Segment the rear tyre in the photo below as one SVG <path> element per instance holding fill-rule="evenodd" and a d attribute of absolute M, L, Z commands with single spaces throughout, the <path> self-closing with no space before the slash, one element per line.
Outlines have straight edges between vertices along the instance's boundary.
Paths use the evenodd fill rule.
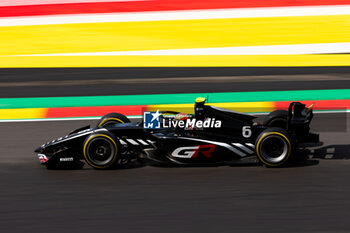
<path fill-rule="evenodd" d="M 129 123 L 130 121 L 127 117 L 122 114 L 118 113 L 109 113 L 101 118 L 97 125 L 97 127 L 102 127 L 115 124 L 125 123 Z"/>
<path fill-rule="evenodd" d="M 289 160 L 291 156 L 293 149 L 293 144 L 291 139 L 288 133 L 284 130 L 280 128 L 275 127 L 264 130 L 257 139 L 256 144 L 256 152 L 259 160 L 265 165 L 269 167 L 280 167 L 286 164 Z"/>
<path fill-rule="evenodd" d="M 85 140 L 83 150 L 83 154 L 86 161 L 89 165 L 96 169 L 107 169 L 114 168 L 118 161 L 118 146 L 115 140 L 111 136 L 104 134 L 93 134 Z"/>
<path fill-rule="evenodd" d="M 288 111 L 282 110 L 278 110 L 271 112 L 269 115 L 264 118 L 264 125 L 267 127 L 278 127 L 283 129 L 287 129 L 287 125 Z"/>

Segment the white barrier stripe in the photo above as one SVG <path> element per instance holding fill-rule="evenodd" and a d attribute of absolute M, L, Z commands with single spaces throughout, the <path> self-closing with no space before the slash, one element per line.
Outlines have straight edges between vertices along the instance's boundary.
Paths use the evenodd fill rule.
<path fill-rule="evenodd" d="M 233 148 L 229 150 L 231 150 L 235 153 L 242 157 L 245 157 L 246 155 L 246 154 L 240 151 L 233 147 L 231 147 Z"/>
<path fill-rule="evenodd" d="M 220 19 L 235 18 L 248 18 L 271 17 L 305 16 L 340 15 L 350 15 L 350 5 L 334 5 L 332 6 L 309 6 L 287 7 L 270 7 L 248 8 L 219 9 L 199 10 L 162 11 L 145 12 L 121 13 L 82 14 L 77 14 L 53 16 L 38 16 L 16 17 L 8 17 L 0 18 L 0 26 L 14 26 L 37 25 L 65 24 L 88 23 L 124 22 L 151 21 L 180 20 Z"/>
<path fill-rule="evenodd" d="M 29 56 L 33 57 L 42 56 L 146 56 L 151 55 L 149 56 L 178 55 L 289 55 L 312 54 L 342 53 L 350 53 L 350 42 L 345 42 L 343 43 L 328 43 L 306 44 L 284 45 L 253 46 L 230 47 L 208 48 L 186 49 L 153 50 L 133 51 L 125 51 L 103 52 L 72 53 L 41 54 L 25 55 L 10 55 L 7 57 Z"/>
<path fill-rule="evenodd" d="M 255 150 L 255 145 L 254 145 L 250 143 L 246 143 L 244 144 L 250 147 Z"/>
<path fill-rule="evenodd" d="M 119 142 L 123 145 L 127 145 L 127 143 L 121 139 L 119 139 Z"/>
<path fill-rule="evenodd" d="M 99 119 L 102 117 L 68 117 L 66 118 L 49 118 L 19 119 L 0 119 L 0 123 L 24 122 L 34 122 L 61 121 L 83 121 L 90 120 L 88 121 Z M 350 109 L 337 110 L 333 110 L 329 109 L 331 110 L 314 110 L 314 113 L 321 114 L 327 114 L 350 113 Z M 253 113 L 249 113 L 249 115 L 255 115 L 259 116 L 264 115 L 268 115 L 269 113 L 270 112 L 266 112 L 258 113 L 260 112 L 257 112 Z M 128 116 L 128 118 L 136 119 L 140 119 L 143 117 L 139 116 Z M 255 149 L 254 145 L 250 143 L 245 144 Z M 146 141 L 152 144 L 156 143 L 149 140 Z"/>
<path fill-rule="evenodd" d="M 239 143 L 231 143 L 235 146 L 238 147 L 242 150 L 248 153 L 248 154 L 252 154 L 255 152 L 250 149 Z"/>
<path fill-rule="evenodd" d="M 131 139 L 126 139 L 127 141 L 133 145 L 139 145 L 135 140 Z"/>
<path fill-rule="evenodd" d="M 148 145 L 145 141 L 141 139 L 137 139 L 140 143 L 144 145 Z"/>
<path fill-rule="evenodd" d="M 156 142 L 155 141 L 147 140 L 148 143 L 155 148 L 157 148 L 155 144 Z"/>

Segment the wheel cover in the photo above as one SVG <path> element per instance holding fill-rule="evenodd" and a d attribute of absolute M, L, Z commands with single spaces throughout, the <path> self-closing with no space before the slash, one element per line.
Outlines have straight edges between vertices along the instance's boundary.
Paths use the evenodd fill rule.
<path fill-rule="evenodd" d="M 112 162 L 114 159 L 116 151 L 116 149 L 114 145 L 108 138 L 101 137 L 97 137 L 90 140 L 86 148 L 86 156 L 89 160 L 89 161 L 95 165 L 100 166 L 105 166 Z"/>
<path fill-rule="evenodd" d="M 269 163 L 274 164 L 279 163 L 288 157 L 290 149 L 288 144 L 286 140 L 278 135 L 270 135 L 262 139 L 260 146 L 260 154 L 263 159 Z"/>
<path fill-rule="evenodd" d="M 285 129 L 287 126 L 287 120 L 280 118 L 276 118 L 278 119 L 274 119 L 270 121 L 269 126 L 272 127 L 272 126 L 275 127 L 279 127 Z"/>
<path fill-rule="evenodd" d="M 109 120 L 104 123 L 99 125 L 102 126 L 107 126 L 116 124 L 120 124 L 122 122 L 119 121 L 113 120 Z"/>
<path fill-rule="evenodd" d="M 118 124 L 123 123 L 125 122 L 118 118 L 108 118 L 106 119 L 105 119 L 101 122 L 100 122 L 98 126 L 101 127 L 102 125 L 102 127 L 107 125 Z"/>

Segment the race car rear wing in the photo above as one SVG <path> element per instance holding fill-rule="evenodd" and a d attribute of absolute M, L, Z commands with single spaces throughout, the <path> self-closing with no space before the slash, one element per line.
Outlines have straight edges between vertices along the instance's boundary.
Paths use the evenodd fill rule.
<path fill-rule="evenodd" d="M 312 108 L 313 108 L 313 104 L 307 108 L 304 106 L 306 105 L 299 102 L 291 102 L 288 109 L 288 125 L 303 125 L 308 126 L 310 123 L 313 117 L 313 113 Z"/>
<path fill-rule="evenodd" d="M 322 145 L 322 144 L 319 140 L 319 135 L 315 133 L 310 133 L 310 123 L 313 118 L 313 114 L 312 107 L 313 109 L 313 104 L 307 107 L 303 104 L 299 102 L 291 102 L 288 109 L 287 126 L 289 132 L 293 133 L 298 142 L 309 146 L 313 146 Z"/>

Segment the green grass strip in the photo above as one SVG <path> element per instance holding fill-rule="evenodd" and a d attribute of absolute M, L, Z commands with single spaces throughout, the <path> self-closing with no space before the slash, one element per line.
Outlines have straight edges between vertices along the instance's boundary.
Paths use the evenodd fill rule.
<path fill-rule="evenodd" d="M 44 108 L 67 107 L 107 106 L 145 105 L 164 104 L 175 104 L 194 103 L 196 97 L 209 97 L 209 103 L 242 102 L 269 101 L 287 101 L 310 100 L 333 100 L 350 99 L 350 89 L 333 89 L 331 90 L 315 90 L 281 91 L 240 92 L 207 93 L 166 94 L 138 95 L 93 96 L 67 97 L 46 97 L 24 98 L 0 98 L 0 109 L 27 108 Z"/>

